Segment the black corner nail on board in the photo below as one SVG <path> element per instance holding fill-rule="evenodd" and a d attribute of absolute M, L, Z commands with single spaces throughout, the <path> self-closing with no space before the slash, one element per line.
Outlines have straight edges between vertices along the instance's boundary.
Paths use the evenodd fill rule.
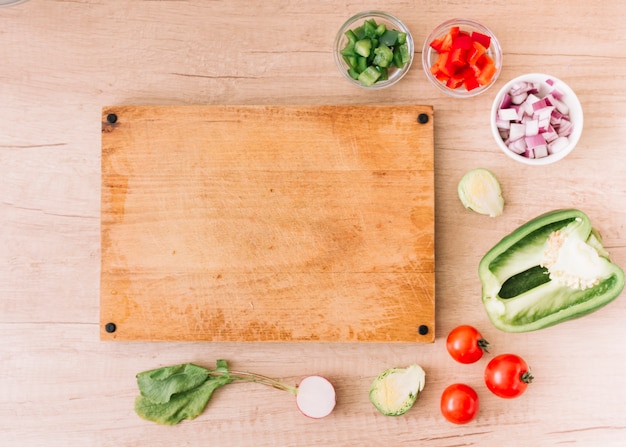
<path fill-rule="evenodd" d="M 111 113 L 107 115 L 107 122 L 111 124 L 112 124 L 116 123 L 118 118 L 116 114 L 112 113 Z"/>
<path fill-rule="evenodd" d="M 429 329 L 427 325 L 420 325 L 418 328 L 418 332 L 420 335 L 424 335 L 428 334 L 429 330 Z"/>
<path fill-rule="evenodd" d="M 108 333 L 112 333 L 116 331 L 116 327 L 115 323 L 110 322 L 105 325 L 105 331 Z"/>
<path fill-rule="evenodd" d="M 417 118 L 417 121 L 421 124 L 426 124 L 429 120 L 429 118 L 428 114 L 424 113 L 420 113 Z"/>

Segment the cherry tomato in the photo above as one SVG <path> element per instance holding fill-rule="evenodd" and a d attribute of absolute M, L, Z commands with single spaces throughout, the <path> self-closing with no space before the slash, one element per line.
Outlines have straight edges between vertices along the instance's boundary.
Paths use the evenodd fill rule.
<path fill-rule="evenodd" d="M 487 388 L 499 397 L 508 398 L 514 398 L 519 396 L 524 393 L 528 386 L 532 382 L 533 377 L 527 364 L 521 357 L 513 354 L 504 354 L 494 357 L 487 365 L 485 371 L 484 377 Z"/>
<path fill-rule="evenodd" d="M 441 397 L 440 408 L 442 415 L 450 422 L 457 424 L 464 424 L 468 423 L 474 419 L 478 413 L 479 407 L 479 402 L 477 393 L 473 388 L 465 384 L 457 383 L 447 387 L 443 392 Z"/>
<path fill-rule="evenodd" d="M 471 326 L 467 325 L 461 325 L 452 330 L 447 337 L 446 346 L 449 353 L 455 360 L 461 363 L 468 364 L 476 362 L 483 356 L 483 352 L 488 352 L 489 343 L 484 339 L 478 330 Z"/>

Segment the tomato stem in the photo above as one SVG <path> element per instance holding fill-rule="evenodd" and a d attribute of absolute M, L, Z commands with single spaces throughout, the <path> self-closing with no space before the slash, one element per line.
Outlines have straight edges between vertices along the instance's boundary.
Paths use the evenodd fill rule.
<path fill-rule="evenodd" d="M 489 353 L 489 351 L 490 345 L 488 341 L 482 338 L 477 342 L 478 345 L 484 352 Z"/>
<path fill-rule="evenodd" d="M 533 383 L 532 382 L 534 378 L 529 369 L 529 371 L 524 372 L 520 377 L 521 381 L 527 384 Z"/>

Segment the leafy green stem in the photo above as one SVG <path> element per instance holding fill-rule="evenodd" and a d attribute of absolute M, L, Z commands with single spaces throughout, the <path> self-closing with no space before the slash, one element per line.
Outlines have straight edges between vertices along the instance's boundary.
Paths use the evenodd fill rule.
<path fill-rule="evenodd" d="M 210 375 L 217 376 L 227 376 L 233 379 L 249 382 L 257 383 L 269 386 L 279 390 L 286 391 L 296 395 L 298 389 L 294 386 L 291 386 L 272 378 L 259 374 L 242 371 L 238 371 L 230 370 L 226 372 L 216 369 L 209 372 Z"/>

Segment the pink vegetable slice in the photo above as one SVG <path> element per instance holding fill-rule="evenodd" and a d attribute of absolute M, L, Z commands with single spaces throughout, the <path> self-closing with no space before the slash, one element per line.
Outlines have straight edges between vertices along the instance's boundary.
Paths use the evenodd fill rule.
<path fill-rule="evenodd" d="M 319 419 L 328 416 L 334 409 L 336 402 L 336 395 L 334 387 L 326 378 L 319 376 L 310 376 L 303 379 L 298 386 L 296 396 L 296 403 L 299 409 L 304 415 L 315 419 Z"/>

